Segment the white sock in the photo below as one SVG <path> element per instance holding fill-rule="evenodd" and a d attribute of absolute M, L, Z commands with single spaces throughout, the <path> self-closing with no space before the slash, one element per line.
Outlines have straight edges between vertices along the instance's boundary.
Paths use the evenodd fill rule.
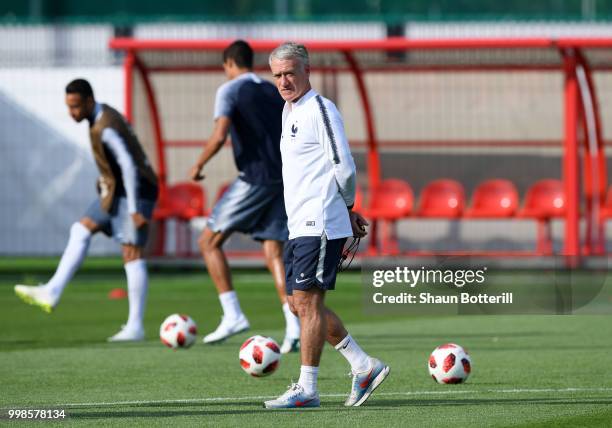
<path fill-rule="evenodd" d="M 66 247 L 56 270 L 53 276 L 47 283 L 45 287 L 53 299 L 59 299 L 65 287 L 72 278 L 77 269 L 79 268 L 87 253 L 91 237 L 91 232 L 83 225 L 77 222 L 72 225 L 70 231 L 70 236 Z"/>
<path fill-rule="evenodd" d="M 349 334 L 339 343 L 335 347 L 347 360 L 351 366 L 352 372 L 355 373 L 359 373 L 365 371 L 369 368 L 369 356 L 364 352 L 353 338 Z"/>
<path fill-rule="evenodd" d="M 233 291 L 226 292 L 219 294 L 219 299 L 222 306 L 223 311 L 225 319 L 236 320 L 243 315 L 236 292 L 232 290 Z"/>
<path fill-rule="evenodd" d="M 124 266 L 127 278 L 128 288 L 129 312 L 126 328 L 142 329 L 148 286 L 148 278 L 146 262 L 142 258 L 128 262 Z"/>
<path fill-rule="evenodd" d="M 298 382 L 299 385 L 303 387 L 306 395 L 314 395 L 317 391 L 317 385 L 318 367 L 312 366 L 308 366 L 302 365 L 300 371 L 300 376 Z"/>
<path fill-rule="evenodd" d="M 292 313 L 287 302 L 282 305 L 282 309 L 285 317 L 286 325 L 286 334 L 285 332 L 286 337 L 293 339 L 300 337 L 300 327 L 299 318 Z"/>

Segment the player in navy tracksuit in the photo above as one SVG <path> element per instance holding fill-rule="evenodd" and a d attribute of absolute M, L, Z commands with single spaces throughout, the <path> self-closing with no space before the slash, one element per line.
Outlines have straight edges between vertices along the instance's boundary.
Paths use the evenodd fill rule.
<path fill-rule="evenodd" d="M 284 207 L 280 149 L 281 115 L 283 103 L 275 87 L 252 72 L 253 51 L 247 43 L 239 40 L 233 43 L 224 51 L 223 58 L 224 69 L 229 81 L 220 86 L 216 94 L 214 114 L 214 130 L 198 160 L 189 173 L 193 180 L 203 180 L 202 169 L 220 149 L 230 133 L 234 157 L 239 176 L 230 186 L 215 206 L 200 239 L 200 247 L 210 275 L 217 289 L 223 310 L 223 317 L 218 329 L 204 337 L 204 343 L 215 343 L 248 329 L 249 323 L 240 306 L 237 295 L 232 286 L 230 271 L 221 246 L 234 231 L 243 232 L 262 242 L 266 263 L 273 277 L 286 319 L 286 334 L 280 352 L 297 351 L 299 343 L 299 322 L 290 310 L 286 298 L 282 257 L 283 243 L 288 239 L 287 219 Z"/>

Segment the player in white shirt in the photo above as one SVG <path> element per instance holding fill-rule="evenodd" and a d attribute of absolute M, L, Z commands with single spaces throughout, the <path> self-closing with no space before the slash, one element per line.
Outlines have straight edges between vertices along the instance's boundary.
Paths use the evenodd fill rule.
<path fill-rule="evenodd" d="M 285 102 L 283 116 L 281 144 L 282 168 L 285 204 L 288 216 L 289 240 L 285 246 L 284 257 L 289 304 L 298 316 L 301 324 L 301 368 L 299 380 L 278 398 L 264 403 L 265 408 L 319 407 L 320 403 L 317 387 L 318 368 L 323 347 L 326 340 L 339 351 L 349 362 L 353 376 L 352 389 L 345 406 L 358 406 L 367 400 L 373 391 L 388 375 L 390 367 L 365 353 L 348 333 L 337 315 L 324 305 L 325 291 L 334 289 L 337 271 L 347 237 L 365 237 L 367 221 L 351 211 L 355 196 L 355 167 L 344 131 L 342 119 L 334 104 L 311 89 L 309 78 L 309 62 L 307 50 L 304 46 L 289 42 L 278 46 L 270 55 L 270 65 L 277 88 Z"/>

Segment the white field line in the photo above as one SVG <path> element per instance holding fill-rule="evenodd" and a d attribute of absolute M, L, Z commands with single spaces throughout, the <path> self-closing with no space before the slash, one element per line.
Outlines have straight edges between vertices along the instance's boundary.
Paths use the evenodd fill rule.
<path fill-rule="evenodd" d="M 51 405 L 46 405 L 46 407 L 59 408 L 101 407 L 131 406 L 176 404 L 201 404 L 215 402 L 226 402 L 262 400 L 276 398 L 276 396 L 250 396 L 246 397 L 218 397 L 164 400 L 142 400 L 126 401 L 104 402 L 62 403 Z M 570 393 L 593 392 L 612 392 L 612 387 L 590 388 L 573 388 L 569 388 L 515 389 L 462 390 L 420 391 L 390 392 L 378 392 L 374 396 L 420 396 L 443 395 L 488 394 L 548 393 Z M 319 394 L 322 398 L 346 397 L 348 393 L 334 393 L 332 394 Z"/>

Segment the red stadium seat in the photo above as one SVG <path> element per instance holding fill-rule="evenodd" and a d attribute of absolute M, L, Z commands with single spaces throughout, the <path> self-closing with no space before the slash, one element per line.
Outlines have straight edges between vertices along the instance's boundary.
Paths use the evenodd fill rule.
<path fill-rule="evenodd" d="M 478 185 L 475 190 L 472 199 L 472 205 L 465 211 L 464 216 L 470 218 L 504 218 L 513 216 L 517 212 L 519 198 L 517 190 L 514 184 L 508 180 L 500 179 L 491 179 L 483 182 Z"/>
<path fill-rule="evenodd" d="M 462 214 L 465 204 L 465 193 L 463 187 L 459 182 L 449 179 L 439 179 L 428 184 L 423 190 L 421 194 L 419 208 L 416 215 L 420 217 L 437 218 L 459 218 Z"/>
<path fill-rule="evenodd" d="M 189 221 L 193 218 L 205 215 L 205 204 L 206 206 L 204 187 L 195 183 L 186 182 L 175 184 L 168 189 L 171 196 L 171 206 L 174 216 L 177 220 L 176 227 L 176 239 L 177 255 L 191 256 L 191 230 L 189 226 Z"/>
<path fill-rule="evenodd" d="M 206 205 L 206 198 L 204 188 L 197 184 L 189 182 L 173 184 L 166 189 L 165 196 L 159 199 L 153 215 L 153 219 L 164 221 L 171 218 L 176 219 L 176 250 L 178 255 L 191 255 L 191 233 L 188 223 L 193 218 L 205 215 Z M 155 251 L 156 254 L 163 254 L 163 239 Z"/>
<path fill-rule="evenodd" d="M 172 212 L 171 208 L 170 199 L 169 197 L 165 196 L 165 194 L 160 194 L 156 203 L 154 211 L 152 217 L 156 220 L 164 220 L 172 216 Z"/>
<path fill-rule="evenodd" d="M 550 226 L 550 222 L 552 218 L 557 218 L 565 216 L 566 203 L 563 184 L 560 180 L 552 179 L 544 179 L 537 182 L 528 189 L 525 197 L 524 208 L 516 215 L 525 218 L 531 218 L 536 220 L 538 229 L 537 235 L 536 252 L 547 255 L 552 254 L 553 250 Z"/>
<path fill-rule="evenodd" d="M 403 180 L 395 179 L 385 179 L 371 193 L 369 206 L 365 209 L 360 207 L 357 211 L 361 213 L 368 218 L 375 220 L 382 220 L 382 252 L 386 254 L 395 254 L 399 253 L 399 248 L 396 228 L 396 224 L 399 219 L 407 217 L 411 214 L 414 203 L 414 198 L 411 186 Z M 370 250 L 375 252 L 376 244 L 376 234 L 373 233 Z M 356 197 L 356 205 L 362 205 L 362 197 L 359 188 Z"/>
<path fill-rule="evenodd" d="M 537 182 L 528 189 L 525 197 L 524 208 L 517 214 L 522 217 L 544 219 L 548 219 L 556 217 L 561 217 L 565 215 L 565 198 L 563 184 L 560 180 L 552 179 L 544 179 Z"/>
<path fill-rule="evenodd" d="M 195 217 L 204 215 L 205 211 L 205 192 L 203 187 L 195 183 L 187 182 L 182 183 L 178 183 L 169 187 L 168 191 L 170 208 L 173 216 L 182 220 L 187 221 Z"/>
<path fill-rule="evenodd" d="M 413 208 L 414 198 L 412 189 L 409 184 L 404 181 L 397 179 L 388 179 L 381 182 L 379 186 L 373 190 L 370 199 L 370 203 L 367 212 L 370 217 L 392 221 L 409 216 Z"/>

